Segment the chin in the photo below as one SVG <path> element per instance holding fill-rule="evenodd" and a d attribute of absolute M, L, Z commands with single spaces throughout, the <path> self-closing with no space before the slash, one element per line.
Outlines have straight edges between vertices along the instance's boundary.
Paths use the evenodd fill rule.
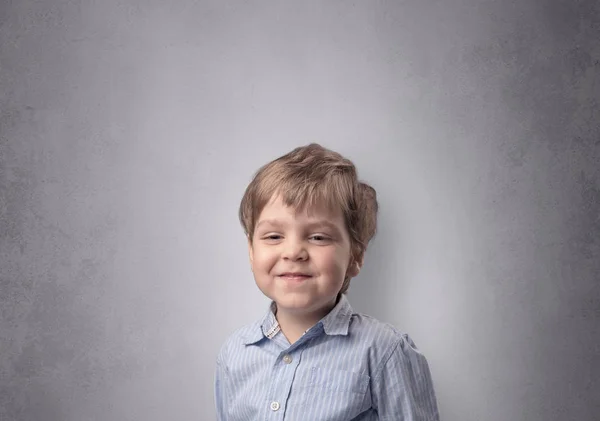
<path fill-rule="evenodd" d="M 273 300 L 278 304 L 283 307 L 291 309 L 299 309 L 297 310 L 306 309 L 310 309 L 317 305 L 314 301 L 305 298 L 299 297 L 285 297 Z"/>
<path fill-rule="evenodd" d="M 286 308 L 291 310 L 302 311 L 307 311 L 311 312 L 320 311 L 325 308 L 329 308 L 333 304 L 334 304 L 333 300 L 319 301 L 312 300 L 308 299 L 284 299 L 276 301 L 281 307 Z"/>

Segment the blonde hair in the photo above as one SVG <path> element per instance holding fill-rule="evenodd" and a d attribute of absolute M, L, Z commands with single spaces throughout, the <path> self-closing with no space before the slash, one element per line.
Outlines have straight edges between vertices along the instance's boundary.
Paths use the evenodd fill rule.
<path fill-rule="evenodd" d="M 256 222 L 265 205 L 276 195 L 280 195 L 285 205 L 297 209 L 307 209 L 317 204 L 324 204 L 331 209 L 341 209 L 350 238 L 352 259 L 361 261 L 369 242 L 376 233 L 378 204 L 375 189 L 365 183 L 358 180 L 356 168 L 352 162 L 338 153 L 313 143 L 306 146 L 299 147 L 261 167 L 254 176 L 247 188 L 241 202 L 239 210 L 239 219 L 250 242 L 252 242 Z M 351 279 L 347 277 L 339 293 L 346 293 Z"/>

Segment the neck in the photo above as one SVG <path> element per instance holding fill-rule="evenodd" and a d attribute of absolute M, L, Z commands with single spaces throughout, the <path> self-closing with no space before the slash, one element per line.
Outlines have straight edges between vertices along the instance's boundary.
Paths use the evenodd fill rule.
<path fill-rule="evenodd" d="M 277 306 L 276 317 L 280 327 L 281 331 L 291 344 L 297 341 L 306 331 L 312 327 L 331 311 L 336 304 L 336 300 L 333 303 L 323 308 L 313 312 L 307 313 L 302 313 L 286 310 Z"/>

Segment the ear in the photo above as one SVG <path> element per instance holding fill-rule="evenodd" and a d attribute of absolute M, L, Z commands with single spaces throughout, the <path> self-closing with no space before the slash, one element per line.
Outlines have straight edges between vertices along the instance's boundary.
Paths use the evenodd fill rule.
<path fill-rule="evenodd" d="M 252 271 L 253 261 L 253 250 L 251 238 L 248 235 L 247 239 L 248 243 L 248 250 L 251 269 Z"/>
<path fill-rule="evenodd" d="M 357 258 L 352 258 L 349 265 L 347 272 L 347 276 L 352 278 L 357 276 L 359 274 L 364 262 L 364 253 Z"/>

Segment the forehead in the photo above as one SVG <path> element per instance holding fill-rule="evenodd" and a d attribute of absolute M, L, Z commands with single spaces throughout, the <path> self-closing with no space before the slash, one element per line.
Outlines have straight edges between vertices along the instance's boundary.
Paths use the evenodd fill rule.
<path fill-rule="evenodd" d="M 299 208 L 287 207 L 280 196 L 275 196 L 264 207 L 257 220 L 257 225 L 262 221 L 279 219 L 284 220 L 292 219 L 297 221 L 316 222 L 327 221 L 336 224 L 344 224 L 343 215 L 341 209 L 333 207 L 329 207 L 324 204 L 316 204 Z"/>

